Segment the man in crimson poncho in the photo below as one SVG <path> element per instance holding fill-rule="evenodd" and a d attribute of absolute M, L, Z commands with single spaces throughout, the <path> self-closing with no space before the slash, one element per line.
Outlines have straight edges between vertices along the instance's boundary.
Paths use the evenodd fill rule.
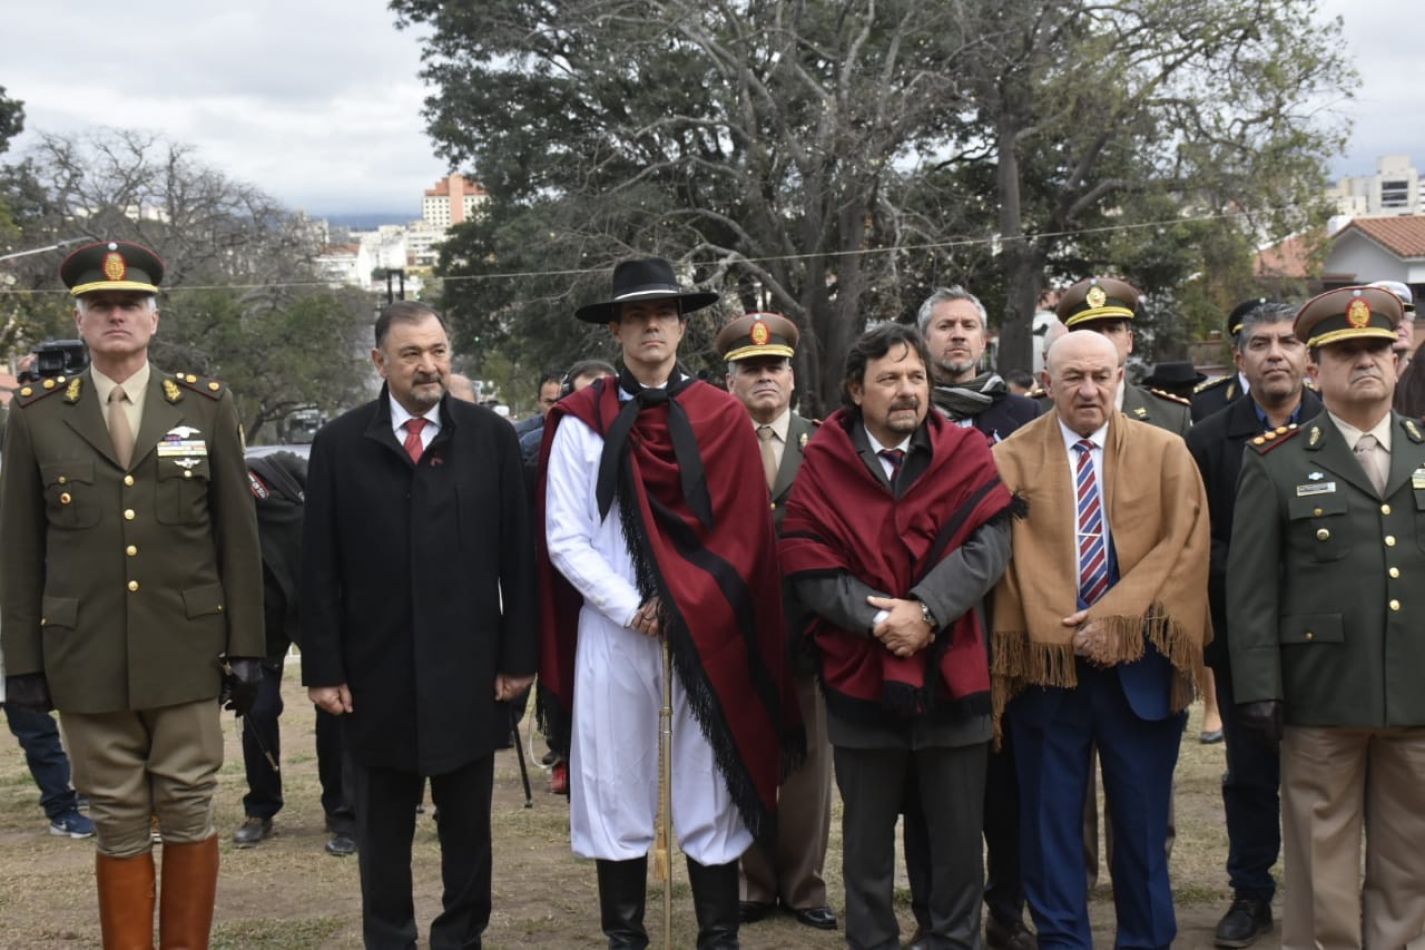
<path fill-rule="evenodd" d="M 672 824 L 688 862 L 701 948 L 736 948 L 739 918 L 737 861 L 751 842 L 771 830 L 782 755 L 795 756 L 800 723 L 785 662 L 786 647 L 773 524 L 758 445 L 740 402 L 679 370 L 676 353 L 690 312 L 716 302 L 716 294 L 684 292 L 665 259 L 623 261 L 614 271 L 612 300 L 579 309 L 579 319 L 608 325 L 623 349 L 624 370 L 558 402 L 547 418 L 541 468 L 545 596 L 540 674 L 541 717 L 556 749 L 568 753 L 572 850 L 597 862 L 602 926 L 611 947 L 646 947 L 643 915 L 648 853 L 654 842 L 658 797 L 658 733 L 664 683 L 662 653 L 665 639 L 672 655 Z"/>
<path fill-rule="evenodd" d="M 854 948 L 898 947 L 898 926 L 893 907 L 894 831 L 906 786 L 918 793 L 927 824 L 932 864 L 927 926 L 916 947 L 978 947 L 983 877 L 980 840 L 988 743 L 992 735 L 989 670 L 980 602 L 1002 575 L 1010 553 L 1009 517 L 1016 503 L 1000 479 L 984 436 L 930 411 L 929 354 L 914 328 L 887 323 L 862 335 L 849 352 L 845 377 L 845 407 L 826 420 L 808 447 L 781 524 L 781 562 L 801 602 L 817 615 L 806 631 L 818 653 L 836 776 L 843 800 L 843 856 L 847 944 Z"/>

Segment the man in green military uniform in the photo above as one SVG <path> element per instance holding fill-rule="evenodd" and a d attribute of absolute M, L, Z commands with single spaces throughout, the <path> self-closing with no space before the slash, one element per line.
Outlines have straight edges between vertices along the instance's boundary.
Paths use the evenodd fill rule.
<path fill-rule="evenodd" d="M 1078 281 L 1062 294 L 1056 310 L 1057 317 L 1068 330 L 1092 330 L 1109 338 L 1118 350 L 1120 367 L 1125 366 L 1128 356 L 1133 352 L 1134 336 L 1132 327 L 1141 293 L 1127 282 L 1112 277 L 1096 277 Z M 1162 390 L 1142 388 L 1125 382 L 1118 390 L 1118 408 L 1131 418 L 1157 426 L 1185 438 L 1191 424 L 1190 408 L 1187 400 Z"/>
<path fill-rule="evenodd" d="M 1425 604 L 1419 591 L 1425 565 L 1425 436 L 1417 422 L 1390 411 L 1396 370 L 1391 346 L 1402 315 L 1400 300 L 1385 289 L 1350 286 L 1326 292 L 1305 304 L 1296 317 L 1294 335 L 1309 346 L 1308 372 L 1317 383 L 1326 411 L 1298 426 L 1283 426 L 1254 438 L 1244 457 L 1237 494 L 1227 574 L 1227 616 L 1235 697 L 1243 727 L 1281 745 L 1285 904 L 1282 947 L 1405 947 L 1425 932 L 1425 692 L 1420 685 L 1425 675 Z M 1366 833 L 1364 890 L 1359 880 L 1362 824 Z"/>
<path fill-rule="evenodd" d="M 83 246 L 64 261 L 59 272 L 76 299 L 75 323 L 91 354 L 91 368 L 77 376 L 52 378 L 20 388 L 7 425 L 0 503 L 5 542 L 0 601 L 8 701 L 32 708 L 57 708 L 73 761 L 75 784 L 90 800 L 98 837 L 97 879 L 104 946 L 152 946 L 155 879 L 149 820 L 156 815 L 165 853 L 159 930 L 163 947 L 207 946 L 219 859 L 211 806 L 223 750 L 218 701 L 225 662 L 231 671 L 234 707 L 242 713 L 256 691 L 264 645 L 261 570 L 254 509 L 247 484 L 236 408 L 222 384 L 193 375 L 160 373 L 147 362 L 148 345 L 159 323 L 155 298 L 164 265 L 149 249 L 124 241 Z"/>
<path fill-rule="evenodd" d="M 792 658 L 797 696 L 807 734 L 806 761 L 785 777 L 778 788 L 779 816 L 776 836 L 769 845 L 753 843 L 741 858 L 740 921 L 752 924 L 771 915 L 779 906 L 806 927 L 834 930 L 838 921 L 828 906 L 823 872 L 831 817 L 831 752 L 826 730 L 826 709 L 817 684 L 814 660 L 799 649 Z M 746 313 L 722 328 L 714 343 L 727 365 L 727 390 L 745 406 L 758 439 L 775 525 L 779 525 L 808 441 L 817 427 L 790 407 L 795 385 L 791 360 L 800 335 L 795 323 L 778 313 Z M 789 631 L 799 631 L 806 621 L 785 589 Z"/>

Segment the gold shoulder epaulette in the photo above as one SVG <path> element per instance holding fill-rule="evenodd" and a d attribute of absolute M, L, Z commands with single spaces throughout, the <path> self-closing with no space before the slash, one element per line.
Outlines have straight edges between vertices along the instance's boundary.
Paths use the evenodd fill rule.
<path fill-rule="evenodd" d="M 15 401 L 22 408 L 58 392 L 67 392 L 72 389 L 75 393 L 68 401 L 72 403 L 77 400 L 81 381 L 79 377 L 58 376 L 45 378 L 39 381 L 25 384 L 15 391 Z"/>
<path fill-rule="evenodd" d="M 1203 382 L 1194 387 L 1193 393 L 1200 393 L 1204 391 L 1226 383 L 1234 377 L 1228 376 L 1221 376 Z"/>
<path fill-rule="evenodd" d="M 1026 398 L 1034 399 L 1047 398 L 1049 394 L 1040 386 L 1036 385 L 1036 386 L 1024 394 Z"/>
<path fill-rule="evenodd" d="M 171 381 L 187 389 L 215 400 L 220 398 L 225 388 L 224 384 L 217 380 L 198 376 L 190 373 L 175 373 L 165 379 L 164 392 L 170 402 L 178 401 L 166 383 Z M 181 399 L 181 392 L 177 395 Z"/>
<path fill-rule="evenodd" d="M 1250 440 L 1249 444 L 1260 454 L 1264 454 L 1295 437 L 1301 430 L 1297 424 L 1293 423 L 1268 430 Z"/>
<path fill-rule="evenodd" d="M 1189 399 L 1177 395 L 1166 391 L 1150 387 L 1149 392 L 1162 399 L 1178 403 L 1185 406 L 1190 406 L 1191 404 Z"/>

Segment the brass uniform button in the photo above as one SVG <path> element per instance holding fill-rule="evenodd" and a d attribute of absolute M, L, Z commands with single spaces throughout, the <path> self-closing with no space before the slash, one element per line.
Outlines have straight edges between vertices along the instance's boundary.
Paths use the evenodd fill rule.
<path fill-rule="evenodd" d="M 135 483 L 134 477 L 130 474 L 126 474 L 123 480 L 123 484 L 128 487 L 132 487 Z"/>
<path fill-rule="evenodd" d="M 47 378 L 43 380 L 42 386 L 46 390 L 51 390 L 55 388 L 56 384 L 55 380 L 52 378 Z"/>
<path fill-rule="evenodd" d="M 219 383 L 215 381 L 208 382 L 208 387 L 210 391 L 217 392 L 221 387 Z"/>
<path fill-rule="evenodd" d="M 133 545 L 129 545 L 125 548 L 125 552 L 127 556 L 132 557 L 136 556 L 138 552 L 137 546 Z"/>
<path fill-rule="evenodd" d="M 1306 631 L 1305 635 L 1305 639 L 1309 641 L 1314 639 L 1314 632 L 1310 631 Z"/>
<path fill-rule="evenodd" d="M 57 482 L 60 485 L 64 485 L 68 483 L 67 476 L 62 475 L 58 477 Z"/>
<path fill-rule="evenodd" d="M 183 477 L 186 479 L 191 479 L 193 476 L 191 470 L 185 469 L 183 472 Z"/>
<path fill-rule="evenodd" d="M 135 511 L 132 509 L 125 509 L 123 513 L 125 520 L 131 521 L 135 519 L 136 515 Z"/>
<path fill-rule="evenodd" d="M 1391 611 L 1396 612 L 1400 611 L 1401 607 L 1400 601 L 1396 599 L 1389 600 L 1389 606 Z"/>
<path fill-rule="evenodd" d="M 1400 576 L 1400 572 L 1398 568 L 1393 566 L 1389 568 L 1389 576 L 1393 579 L 1398 579 Z"/>
<path fill-rule="evenodd" d="M 1394 547 L 1396 544 L 1396 538 L 1392 535 L 1386 535 L 1384 539 L 1385 545 L 1389 547 Z"/>
<path fill-rule="evenodd" d="M 1382 514 L 1387 516 L 1391 514 L 1392 512 L 1391 506 L 1388 504 L 1383 504 L 1379 507 Z"/>
<path fill-rule="evenodd" d="M 40 620 L 40 626 L 43 626 L 42 627 L 47 625 L 47 618 L 42 617 Z"/>
<path fill-rule="evenodd" d="M 1321 517 L 1324 513 L 1322 508 L 1317 508 L 1313 509 L 1313 516 L 1317 517 Z"/>
<path fill-rule="evenodd" d="M 1317 540 L 1323 542 L 1329 540 L 1331 536 L 1330 531 L 1325 528 L 1317 529 L 1316 536 Z"/>
<path fill-rule="evenodd" d="M 139 589 L 139 583 L 135 580 L 129 580 L 127 587 L 130 592 L 137 592 Z"/>
<path fill-rule="evenodd" d="M 33 394 L 33 390 L 30 386 L 26 386 L 20 389 L 20 395 L 23 397 L 28 397 Z"/>
<path fill-rule="evenodd" d="M 72 501 L 72 496 L 67 492 L 60 493 L 59 500 L 62 505 L 69 505 Z"/>
<path fill-rule="evenodd" d="M 772 502 L 770 506 L 771 510 L 776 510 L 777 506 L 775 502 Z"/>

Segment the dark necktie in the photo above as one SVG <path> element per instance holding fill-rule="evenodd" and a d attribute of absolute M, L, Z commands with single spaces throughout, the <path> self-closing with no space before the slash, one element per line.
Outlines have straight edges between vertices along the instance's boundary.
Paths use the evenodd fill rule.
<path fill-rule="evenodd" d="M 421 436 L 422 431 L 429 420 L 422 417 L 412 417 L 403 424 L 406 434 L 403 444 L 404 449 L 413 462 L 418 463 L 423 452 L 423 446 Z"/>
<path fill-rule="evenodd" d="M 903 449 L 883 449 L 877 454 L 891 464 L 889 479 L 891 486 L 895 488 L 906 454 Z"/>
<path fill-rule="evenodd" d="M 1082 439 L 1073 446 L 1078 453 L 1076 472 L 1077 524 L 1079 561 L 1079 593 L 1081 601 L 1087 606 L 1093 605 L 1108 589 L 1108 562 L 1100 495 L 1092 461 L 1092 452 L 1095 447 L 1091 440 Z"/>

